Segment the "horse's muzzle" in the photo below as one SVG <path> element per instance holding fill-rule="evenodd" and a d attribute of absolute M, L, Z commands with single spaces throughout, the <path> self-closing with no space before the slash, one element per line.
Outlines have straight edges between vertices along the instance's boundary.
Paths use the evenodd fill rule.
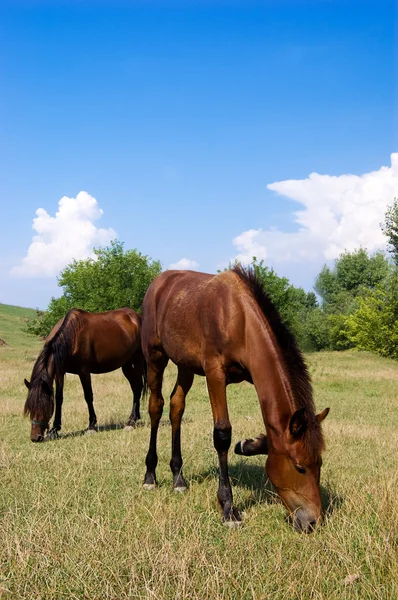
<path fill-rule="evenodd" d="M 316 528 L 319 522 L 314 516 L 307 513 L 304 509 L 300 508 L 291 516 L 292 520 L 294 529 L 299 532 L 308 533 L 306 534 L 313 532 Z"/>

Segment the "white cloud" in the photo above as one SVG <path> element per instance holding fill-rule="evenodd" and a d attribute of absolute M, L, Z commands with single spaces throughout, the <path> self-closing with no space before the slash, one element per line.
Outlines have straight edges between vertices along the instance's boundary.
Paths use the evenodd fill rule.
<path fill-rule="evenodd" d="M 37 209 L 32 228 L 38 233 L 33 238 L 26 255 L 22 260 L 20 265 L 16 266 L 11 270 L 11 274 L 21 277 L 48 277 L 56 275 L 69 263 L 74 259 L 79 260 L 92 256 L 92 250 L 94 246 L 99 246 L 109 243 L 116 235 L 113 229 L 104 229 L 96 227 L 93 222 L 101 217 L 103 212 L 98 205 L 97 200 L 86 192 L 80 191 L 75 198 L 62 197 L 58 204 L 58 210 L 53 218 L 42 208 Z"/>
<path fill-rule="evenodd" d="M 169 265 L 169 269 L 188 270 L 193 270 L 197 269 L 199 265 L 196 261 L 190 259 L 184 258 L 182 258 L 177 262 Z"/>
<path fill-rule="evenodd" d="M 313 173 L 303 180 L 288 180 L 269 184 L 267 188 L 280 195 L 294 200 L 304 207 L 293 214 L 299 228 L 297 232 L 289 233 L 273 229 L 266 230 L 258 229 L 244 232 L 234 239 L 233 243 L 239 252 L 236 258 L 244 262 L 250 262 L 252 257 L 265 258 L 274 263 L 285 261 L 294 262 L 328 260 L 336 258 L 345 250 L 351 251 L 361 246 L 366 248 L 371 252 L 385 247 L 386 240 L 380 228 L 387 208 L 398 194 L 398 153 L 392 153 L 390 166 L 360 176 L 354 175 L 331 176 Z"/>
<path fill-rule="evenodd" d="M 267 258 L 267 249 L 257 240 L 261 239 L 262 229 L 257 230 L 251 229 L 241 234 L 233 239 L 233 243 L 240 253 L 234 258 L 243 263 L 250 263 L 254 256 L 261 260 Z"/>

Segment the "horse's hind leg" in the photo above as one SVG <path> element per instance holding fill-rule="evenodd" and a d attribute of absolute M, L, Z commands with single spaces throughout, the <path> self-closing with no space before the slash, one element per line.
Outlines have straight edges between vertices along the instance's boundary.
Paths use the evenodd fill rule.
<path fill-rule="evenodd" d="M 127 426 L 134 426 L 139 419 L 140 421 L 140 399 L 143 388 L 143 380 L 142 375 L 143 371 L 141 364 L 135 363 L 134 366 L 130 363 L 122 366 L 123 373 L 128 380 L 133 394 L 133 404 L 131 413 L 127 422 Z"/>
<path fill-rule="evenodd" d="M 88 407 L 89 415 L 89 421 L 88 432 L 96 431 L 96 427 L 97 419 L 96 414 L 94 410 L 93 403 L 93 395 L 91 381 L 91 377 L 90 373 L 80 373 L 79 376 L 83 389 L 84 393 L 84 397 L 86 401 Z"/>
<path fill-rule="evenodd" d="M 173 489 L 177 492 L 183 492 L 187 489 L 187 485 L 182 474 L 181 439 L 180 430 L 182 417 L 185 409 L 185 398 L 193 383 L 194 375 L 185 369 L 179 368 L 177 380 L 170 399 L 170 419 L 172 427 L 172 457 L 170 463 L 170 467 L 173 474 Z"/>
<path fill-rule="evenodd" d="M 232 491 L 229 479 L 228 470 L 228 452 L 231 444 L 232 430 L 231 424 L 229 418 L 226 397 L 226 379 L 223 371 L 218 367 L 211 370 L 206 370 L 206 376 L 210 400 L 213 414 L 214 424 L 213 436 L 214 446 L 218 454 L 219 464 L 219 477 L 218 500 L 223 512 L 223 523 L 230 527 L 241 524 L 241 516 L 237 510 L 233 505 Z"/>
<path fill-rule="evenodd" d="M 150 391 L 149 404 L 149 413 L 151 421 L 151 429 L 149 449 L 146 458 L 146 472 L 144 480 L 144 489 L 150 490 L 156 486 L 156 475 L 155 473 L 158 460 L 157 453 L 157 435 L 159 423 L 163 412 L 164 400 L 162 394 L 162 388 L 163 374 L 168 362 L 168 358 L 162 350 L 156 351 L 156 361 L 147 361 L 147 383 Z"/>

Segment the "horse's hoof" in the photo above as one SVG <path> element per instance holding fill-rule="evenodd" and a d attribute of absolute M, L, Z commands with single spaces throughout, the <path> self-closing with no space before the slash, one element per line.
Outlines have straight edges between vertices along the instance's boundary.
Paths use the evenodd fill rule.
<path fill-rule="evenodd" d="M 244 455 L 243 447 L 246 440 L 242 440 L 242 441 L 237 442 L 234 448 L 234 453 L 238 455 Z"/>
<path fill-rule="evenodd" d="M 136 428 L 134 427 L 136 426 L 130 425 L 126 425 L 125 427 L 124 425 L 124 430 L 126 431 L 130 431 Z"/>
<path fill-rule="evenodd" d="M 185 486 L 178 486 L 173 488 L 173 491 L 178 494 L 178 493 L 182 493 L 182 494 L 186 492 L 187 491 L 187 487 Z"/>
<path fill-rule="evenodd" d="M 243 515 L 234 507 L 233 507 L 228 514 L 223 516 L 222 522 L 224 526 L 232 529 L 233 528 L 240 527 L 242 524 L 242 519 L 244 515 Z"/>
<path fill-rule="evenodd" d="M 156 489 L 156 483 L 144 483 L 143 485 L 143 489 L 146 491 L 151 491 L 155 489 Z"/>
<path fill-rule="evenodd" d="M 222 524 L 226 527 L 231 529 L 238 528 L 242 526 L 242 521 L 234 520 L 234 519 L 232 520 L 223 520 Z"/>
<path fill-rule="evenodd" d="M 88 435 L 95 434 L 98 432 L 94 429 L 90 429 L 92 428 L 88 429 L 85 431 L 85 435 Z"/>

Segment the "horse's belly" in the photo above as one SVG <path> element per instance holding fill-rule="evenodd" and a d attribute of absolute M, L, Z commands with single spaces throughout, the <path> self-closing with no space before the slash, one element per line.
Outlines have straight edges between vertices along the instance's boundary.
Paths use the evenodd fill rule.
<path fill-rule="evenodd" d="M 186 357 L 182 360 L 178 361 L 172 358 L 171 359 L 177 366 L 181 366 L 187 369 L 196 375 L 205 375 L 204 369 L 200 363 L 194 359 L 190 360 L 190 359 Z"/>
<path fill-rule="evenodd" d="M 201 357 L 201 349 L 193 344 L 180 343 L 171 345 L 165 344 L 163 346 L 166 353 L 169 357 L 177 366 L 181 366 L 186 368 L 198 375 L 204 375 Z"/>
<path fill-rule="evenodd" d="M 80 361 L 70 361 L 68 365 L 66 365 L 66 372 L 80 374 L 83 370 L 93 374 L 99 374 L 111 372 L 118 369 L 131 360 L 130 356 L 126 355 L 126 356 L 114 358 L 106 357 L 91 357 L 90 360 Z"/>
<path fill-rule="evenodd" d="M 129 355 L 123 355 L 125 356 L 114 358 L 105 358 L 98 357 L 96 361 L 93 361 L 91 365 L 91 372 L 95 374 L 105 373 L 110 372 L 122 367 L 125 363 L 132 362 L 132 357 Z"/>

